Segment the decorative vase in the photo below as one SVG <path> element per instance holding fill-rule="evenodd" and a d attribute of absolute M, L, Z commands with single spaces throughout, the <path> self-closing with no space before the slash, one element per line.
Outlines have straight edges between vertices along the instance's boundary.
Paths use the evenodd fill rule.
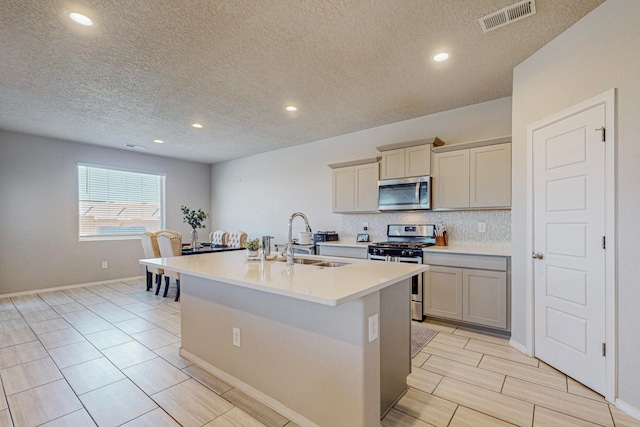
<path fill-rule="evenodd" d="M 191 248 L 195 250 L 196 248 L 197 250 L 198 234 L 196 228 L 192 229 L 192 230 L 190 234 L 191 242 Z"/>
<path fill-rule="evenodd" d="M 254 258 L 258 257 L 258 250 L 253 250 L 247 249 L 247 256 L 250 258 Z"/>

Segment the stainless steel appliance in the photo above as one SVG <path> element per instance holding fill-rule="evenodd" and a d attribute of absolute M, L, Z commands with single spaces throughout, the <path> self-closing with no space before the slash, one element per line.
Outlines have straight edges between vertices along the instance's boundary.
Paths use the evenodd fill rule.
<path fill-rule="evenodd" d="M 416 210 L 431 210 L 431 176 L 418 177 L 397 179 L 384 180 L 378 181 L 378 210 L 383 211 Z"/>
<path fill-rule="evenodd" d="M 421 264 L 423 259 L 422 248 L 435 245 L 435 225 L 431 224 L 391 224 L 387 226 L 387 233 L 388 241 L 375 243 L 368 246 L 368 259 L 375 260 L 393 262 L 408 262 Z M 422 273 L 412 277 L 411 294 L 411 314 L 412 320 L 420 321 L 424 321 L 423 300 L 423 286 Z"/>

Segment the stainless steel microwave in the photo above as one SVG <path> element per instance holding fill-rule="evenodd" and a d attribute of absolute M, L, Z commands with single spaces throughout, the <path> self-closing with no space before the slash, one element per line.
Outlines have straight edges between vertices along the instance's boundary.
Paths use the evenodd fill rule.
<path fill-rule="evenodd" d="M 378 181 L 378 210 L 383 211 L 416 210 L 427 210 L 431 209 L 431 176 L 429 176 L 384 180 Z"/>

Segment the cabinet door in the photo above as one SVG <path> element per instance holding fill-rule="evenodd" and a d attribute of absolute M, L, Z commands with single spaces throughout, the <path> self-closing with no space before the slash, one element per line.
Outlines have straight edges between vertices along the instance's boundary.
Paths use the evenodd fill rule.
<path fill-rule="evenodd" d="M 404 177 L 411 177 L 429 175 L 431 171 L 430 162 L 431 144 L 405 148 L 404 173 Z"/>
<path fill-rule="evenodd" d="M 432 154 L 434 162 L 432 185 L 433 193 L 432 197 L 434 208 L 462 208 L 469 207 L 469 149 Z"/>
<path fill-rule="evenodd" d="M 332 204 L 333 212 L 353 212 L 355 207 L 355 176 L 354 167 L 346 167 L 344 168 L 333 169 L 333 199 Z"/>
<path fill-rule="evenodd" d="M 378 210 L 378 187 L 377 183 L 379 175 L 379 163 L 373 163 L 357 166 L 355 166 L 355 211 L 362 212 L 372 212 Z"/>
<path fill-rule="evenodd" d="M 470 207 L 509 207 L 511 204 L 511 143 L 495 145 L 470 149 Z"/>
<path fill-rule="evenodd" d="M 463 320 L 492 327 L 506 329 L 507 327 L 507 287 L 506 272 L 502 272 L 482 270 L 463 269 Z"/>
<path fill-rule="evenodd" d="M 449 267 L 437 266 L 430 266 L 429 270 L 425 272 L 423 277 L 424 287 L 424 307 L 425 315 L 429 315 L 459 320 L 462 320 L 463 298 L 462 286 L 463 280 L 462 269 Z"/>
<path fill-rule="evenodd" d="M 382 152 L 380 179 L 391 179 L 404 177 L 405 161 L 405 154 L 404 149 L 397 149 Z"/>

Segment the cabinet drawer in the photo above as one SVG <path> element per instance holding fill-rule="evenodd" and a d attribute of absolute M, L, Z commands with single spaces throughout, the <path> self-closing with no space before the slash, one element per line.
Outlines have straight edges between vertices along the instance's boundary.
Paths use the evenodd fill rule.
<path fill-rule="evenodd" d="M 457 267 L 478 269 L 504 271 L 507 271 L 507 258 L 499 256 L 471 255 L 464 255 L 440 253 L 431 253 L 427 250 L 423 252 L 423 264 L 448 266 Z"/>
<path fill-rule="evenodd" d="M 366 246 L 362 248 L 348 247 L 331 246 L 325 245 L 319 245 L 319 255 L 324 256 L 329 256 L 342 257 L 363 259 L 367 259 L 368 255 L 367 251 L 368 249 Z"/>

